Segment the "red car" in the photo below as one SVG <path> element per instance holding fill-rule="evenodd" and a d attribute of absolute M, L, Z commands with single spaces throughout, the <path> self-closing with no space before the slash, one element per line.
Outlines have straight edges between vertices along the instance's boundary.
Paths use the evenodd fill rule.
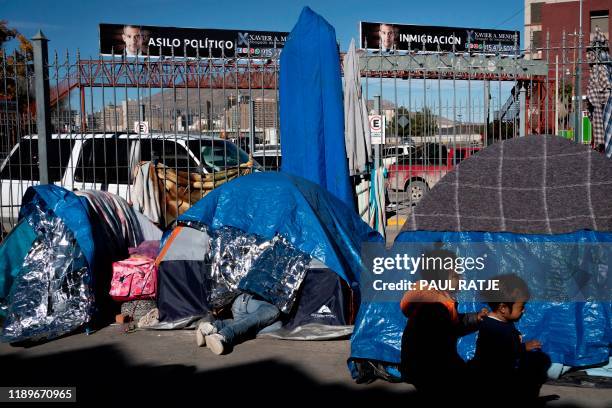
<path fill-rule="evenodd" d="M 433 187 L 440 179 L 462 161 L 479 151 L 481 147 L 453 145 L 448 146 L 434 143 L 426 143 L 415 150 L 412 154 L 399 157 L 397 163 L 389 166 L 388 173 L 387 187 L 392 191 L 404 192 L 408 195 L 403 199 L 413 204 L 417 203 L 427 191 Z"/>

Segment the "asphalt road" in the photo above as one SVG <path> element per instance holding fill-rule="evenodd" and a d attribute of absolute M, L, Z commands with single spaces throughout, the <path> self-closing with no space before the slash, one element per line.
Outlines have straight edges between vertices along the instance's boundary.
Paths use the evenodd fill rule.
<path fill-rule="evenodd" d="M 412 386 L 407 384 L 394 384 L 378 381 L 368 385 L 356 384 L 350 377 L 346 364 L 350 346 L 348 340 L 312 342 L 257 339 L 239 345 L 228 355 L 216 356 L 205 348 L 196 348 L 194 331 L 139 331 L 127 334 L 115 324 L 91 335 L 77 334 L 28 348 L 0 344 L 0 366 L 3 372 L 1 386 L 77 386 L 77 401 L 89 405 L 94 403 L 111 403 L 122 406 L 138 402 L 170 402 L 183 406 L 186 401 L 196 399 L 196 405 L 234 406 L 238 403 L 254 403 L 258 405 L 289 406 L 312 404 L 316 406 L 348 406 L 353 403 L 392 406 L 421 406 L 420 401 Z M 597 389 L 544 385 L 541 395 L 558 394 L 560 399 L 546 404 L 549 406 L 612 407 L 612 389 Z"/>

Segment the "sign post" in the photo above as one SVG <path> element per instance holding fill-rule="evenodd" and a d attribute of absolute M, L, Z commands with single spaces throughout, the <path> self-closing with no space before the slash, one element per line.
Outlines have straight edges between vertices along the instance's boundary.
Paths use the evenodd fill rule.
<path fill-rule="evenodd" d="M 378 171 L 381 162 L 380 155 L 380 145 L 384 143 L 385 132 L 384 117 L 381 113 L 381 96 L 374 96 L 374 114 L 368 117 L 371 139 L 371 143 L 374 147 L 374 165 L 376 170 Z"/>
<path fill-rule="evenodd" d="M 376 114 L 374 115 L 369 115 L 368 120 L 369 118 L 369 125 L 371 137 L 371 145 L 378 145 L 385 144 L 385 115 Z"/>

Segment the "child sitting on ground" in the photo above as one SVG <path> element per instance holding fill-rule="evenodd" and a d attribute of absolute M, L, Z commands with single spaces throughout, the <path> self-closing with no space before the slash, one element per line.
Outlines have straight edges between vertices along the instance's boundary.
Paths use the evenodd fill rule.
<path fill-rule="evenodd" d="M 489 312 L 485 309 L 478 313 L 460 314 L 457 310 L 457 304 L 452 291 L 430 289 L 406 291 L 399 306 L 408 320 L 402 336 L 400 370 L 404 379 L 414 385 L 420 392 L 437 398 L 455 396 L 467 385 L 467 365 L 457 352 L 457 341 L 459 337 L 477 330 L 478 322 Z M 445 281 L 452 282 L 450 286 L 456 288 L 459 278 L 453 269 L 445 269 L 442 264 L 447 265 L 447 259 L 456 260 L 455 254 L 447 250 L 438 249 L 425 253 L 425 259 L 441 259 L 442 262 L 427 262 L 420 272 L 422 281 Z"/>
<path fill-rule="evenodd" d="M 523 402 L 536 399 L 542 385 L 547 379 L 547 371 L 550 366 L 550 358 L 541 351 L 541 344 L 537 339 L 524 342 L 521 334 L 515 327 L 514 323 L 519 321 L 523 314 L 526 303 L 530 295 L 527 285 L 521 278 L 515 275 L 509 274 L 492 278 L 499 281 L 499 290 L 485 293 L 484 297 L 492 311 L 480 323 L 475 355 L 470 364 L 474 370 L 474 375 L 483 379 L 494 379 L 495 383 L 500 384 L 509 391 L 502 398 L 505 402 L 510 400 Z M 500 399 L 499 389 L 488 389 L 483 393 L 483 397 L 494 396 L 495 401 Z"/>

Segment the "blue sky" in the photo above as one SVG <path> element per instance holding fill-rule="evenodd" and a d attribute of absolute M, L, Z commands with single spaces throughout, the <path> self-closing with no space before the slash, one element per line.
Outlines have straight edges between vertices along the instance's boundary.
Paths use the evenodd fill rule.
<path fill-rule="evenodd" d="M 411 0 L 378 2 L 359 0 L 316 0 L 310 1 L 246 0 L 178 0 L 133 0 L 81 1 L 56 0 L 50 1 L 20 0 L 0 0 L 0 19 L 7 19 L 10 26 L 16 28 L 30 39 L 40 28 L 50 41 L 50 59 L 57 50 L 61 62 L 68 50 L 72 60 L 78 49 L 82 58 L 97 58 L 99 50 L 98 23 L 127 23 L 179 27 L 290 31 L 304 6 L 309 6 L 324 17 L 335 27 L 341 50 L 345 52 L 352 38 L 359 39 L 359 21 L 386 21 L 395 23 L 502 29 L 523 31 L 524 0 L 493 1 L 489 0 L 471 0 L 467 3 L 454 0 L 440 0 L 418 1 Z M 466 85 L 458 82 L 453 92 L 449 82 L 443 81 L 444 95 L 438 102 L 438 84 L 429 80 L 424 93 L 422 81 L 414 81 L 411 93 L 407 92 L 407 83 L 399 83 L 399 95 L 395 94 L 393 84 L 386 80 L 383 86 L 383 99 L 419 110 L 426 99 L 436 111 L 442 106 L 443 116 L 453 117 L 451 106 L 454 98 L 462 108 L 459 114 L 468 119 L 467 106 L 473 106 L 471 120 L 483 120 L 482 84 L 474 82 L 471 97 L 467 94 Z M 501 92 L 492 92 L 492 107 L 500 106 L 507 99 L 512 83 L 503 83 Z M 370 85 L 372 94 L 378 94 L 380 86 L 375 80 Z M 100 98 L 95 97 L 95 104 L 99 105 Z"/>
<path fill-rule="evenodd" d="M 502 1 L 476 0 L 461 2 L 454 0 L 440 0 L 418 1 L 410 0 L 377 2 L 359 0 L 355 1 L 319 0 L 308 1 L 242 0 L 211 1 L 207 0 L 145 0 L 70 1 L 64 0 L 43 1 L 29 0 L 0 0 L 1 18 L 7 20 L 29 38 L 40 28 L 50 40 L 49 48 L 63 54 L 68 50 L 72 55 L 78 48 L 84 58 L 98 56 L 98 24 L 102 22 L 202 28 L 217 28 L 290 31 L 297 19 L 302 8 L 307 5 L 323 16 L 335 27 L 342 50 L 346 50 L 352 37 L 358 38 L 358 21 L 388 21 L 397 23 L 507 29 L 523 31 L 523 0 L 506 0 Z"/>

